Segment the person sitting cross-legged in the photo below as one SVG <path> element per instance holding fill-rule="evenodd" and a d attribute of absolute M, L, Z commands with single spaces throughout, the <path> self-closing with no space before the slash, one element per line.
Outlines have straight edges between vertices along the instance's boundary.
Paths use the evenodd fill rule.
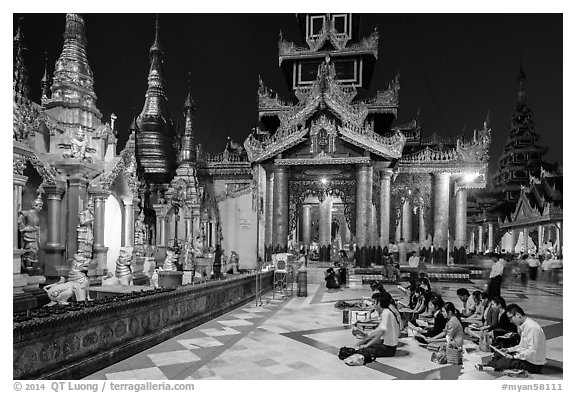
<path fill-rule="evenodd" d="M 394 357 L 399 339 L 399 335 L 400 327 L 398 319 L 390 309 L 392 298 L 389 294 L 376 293 L 372 296 L 375 301 L 375 309 L 382 318 L 377 328 L 369 333 L 359 341 L 358 351 L 366 352 L 375 357 Z"/>
<path fill-rule="evenodd" d="M 425 328 L 415 327 L 412 323 L 411 329 L 424 336 L 429 338 L 434 337 L 441 333 L 444 329 L 446 325 L 446 320 L 442 312 L 442 307 L 444 306 L 444 302 L 441 296 L 435 294 L 430 301 L 428 306 L 429 312 L 433 315 L 434 319 L 433 326 L 423 329 Z"/>
<path fill-rule="evenodd" d="M 446 302 L 444 306 L 447 316 L 447 322 L 443 331 L 434 336 L 427 338 L 424 337 L 424 341 L 428 343 L 444 341 L 453 342 L 458 348 L 462 348 L 463 345 L 464 333 L 462 325 L 460 321 L 460 314 L 452 302 Z"/>
<path fill-rule="evenodd" d="M 477 364 L 476 369 L 483 370 L 490 367 L 497 371 L 507 369 L 514 369 L 525 370 L 531 373 L 540 373 L 544 364 L 546 363 L 546 338 L 542 328 L 539 324 L 532 319 L 526 316 L 524 310 L 516 304 L 511 304 L 506 307 L 506 313 L 510 321 L 517 326 L 521 336 L 520 343 L 515 346 L 500 350 L 503 354 L 496 352 L 488 364 Z"/>

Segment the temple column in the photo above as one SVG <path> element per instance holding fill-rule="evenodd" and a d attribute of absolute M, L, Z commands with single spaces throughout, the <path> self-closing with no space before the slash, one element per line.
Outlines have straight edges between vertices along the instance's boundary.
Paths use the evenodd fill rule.
<path fill-rule="evenodd" d="M 397 244 L 399 243 L 401 238 L 402 238 L 402 231 L 401 218 L 400 220 L 396 220 L 397 222 L 395 228 L 395 243 Z"/>
<path fill-rule="evenodd" d="M 411 208 L 410 203 L 406 198 L 403 203 L 402 210 L 402 236 L 405 242 L 412 242 L 412 212 Z"/>
<path fill-rule="evenodd" d="M 494 252 L 494 246 L 495 248 L 494 241 L 494 224 L 492 223 L 488 223 L 488 246 L 487 251 L 491 253 L 492 252 Z"/>
<path fill-rule="evenodd" d="M 345 215 L 343 215 L 342 218 L 341 234 L 342 242 L 348 244 L 350 243 L 351 239 L 351 235 Z"/>
<path fill-rule="evenodd" d="M 288 231 L 288 217 L 289 213 L 288 208 L 288 172 L 287 168 L 278 165 L 274 170 L 273 195 L 273 216 L 272 220 L 273 224 L 273 246 L 275 247 L 279 245 L 284 248 L 287 245 Z"/>
<path fill-rule="evenodd" d="M 538 254 L 542 254 L 543 252 L 544 244 L 543 240 L 544 236 L 544 227 L 541 225 L 539 225 L 538 228 L 538 245 L 537 243 L 538 250 Z"/>
<path fill-rule="evenodd" d="M 134 247 L 134 215 L 133 200 L 132 196 L 127 198 L 121 198 L 124 206 L 124 219 L 123 223 L 124 229 L 124 235 L 122 245 L 126 247 Z"/>
<path fill-rule="evenodd" d="M 560 255 L 563 253 L 562 250 L 562 222 L 558 222 L 555 226 L 556 230 L 557 246 L 556 253 Z"/>
<path fill-rule="evenodd" d="M 18 238 L 19 229 L 18 226 L 18 217 L 19 213 L 22 209 L 22 189 L 25 185 L 28 177 L 14 173 L 13 176 L 13 241 L 13 250 L 19 249 Z M 20 264 L 18 267 L 18 271 L 20 271 Z"/>
<path fill-rule="evenodd" d="M 266 172 L 266 191 L 265 214 L 265 245 L 268 246 L 272 245 L 273 241 L 273 210 L 274 206 L 273 193 L 273 187 L 274 179 L 272 170 L 268 169 Z"/>
<path fill-rule="evenodd" d="M 523 249 L 524 253 L 526 253 L 528 252 L 529 244 L 528 238 L 529 234 L 528 228 L 526 227 L 524 228 L 523 229 Z"/>
<path fill-rule="evenodd" d="M 302 234 L 303 242 L 305 246 L 309 246 L 311 242 L 311 205 L 302 205 Z"/>
<path fill-rule="evenodd" d="M 383 248 L 388 246 L 390 239 L 390 206 L 391 180 L 392 172 L 390 169 L 381 172 L 380 183 L 380 240 L 379 245 Z"/>
<path fill-rule="evenodd" d="M 68 180 L 68 189 L 66 190 L 67 222 L 67 254 L 70 259 L 77 251 L 77 242 L 78 236 L 76 228 L 78 227 L 80 219 L 79 218 L 79 214 L 81 211 L 80 201 L 82 201 L 84 207 L 88 205 L 87 194 L 88 180 L 80 174 L 74 174 Z"/>
<path fill-rule="evenodd" d="M 467 241 L 466 236 L 467 238 L 466 226 L 467 228 L 467 189 L 459 188 L 456 193 L 455 208 L 455 238 L 454 245 L 458 250 L 462 247 L 466 247 Z"/>
<path fill-rule="evenodd" d="M 419 240 L 420 248 L 422 248 L 426 240 L 427 236 L 426 232 L 425 219 L 424 208 L 425 210 L 424 204 L 421 200 L 420 202 L 419 211 Z"/>
<path fill-rule="evenodd" d="M 194 239 L 194 233 L 192 227 L 192 216 L 190 211 L 188 210 L 187 209 L 184 215 L 185 225 L 185 233 L 183 238 L 187 240 L 191 236 L 193 241 Z"/>
<path fill-rule="evenodd" d="M 93 241 L 93 259 L 89 265 L 88 276 L 93 277 L 99 277 L 104 275 L 107 268 L 107 251 L 108 249 L 104 244 L 105 214 L 105 206 L 106 200 L 110 194 L 109 191 L 103 190 L 99 190 L 91 194 L 93 195 L 94 201 L 94 221 L 93 230 L 94 234 Z"/>
<path fill-rule="evenodd" d="M 447 242 L 449 218 L 449 207 L 450 177 L 450 173 L 444 173 L 435 173 L 434 204 L 434 237 L 433 242 L 435 249 L 440 248 L 446 250 L 447 246 Z"/>
<path fill-rule="evenodd" d="M 367 245 L 368 237 L 367 235 L 369 226 L 369 218 L 372 189 L 372 167 L 367 165 L 361 165 L 357 167 L 357 187 L 356 210 L 356 243 L 359 248 Z"/>
<path fill-rule="evenodd" d="M 61 217 L 61 200 L 64 191 L 60 188 L 52 186 L 43 186 L 47 196 L 47 208 L 48 212 L 47 219 L 47 236 L 46 243 L 43 249 L 45 252 L 45 258 L 44 275 L 52 277 L 66 277 L 70 268 L 69 264 L 65 261 L 63 255 L 65 248 L 62 244 L 60 235 L 62 226 Z M 76 249 L 76 226 L 74 228 L 74 249 Z M 68 255 L 72 258 L 72 253 Z"/>
<path fill-rule="evenodd" d="M 320 202 L 319 207 L 319 247 L 326 247 L 326 251 L 331 244 L 331 235 L 332 213 L 332 200 L 331 196 L 325 195 L 324 199 Z M 330 260 L 330 256 L 327 252 L 324 255 L 323 250 L 320 253 L 320 259 L 325 261 Z"/>
<path fill-rule="evenodd" d="M 211 221 L 210 224 L 211 229 L 211 233 L 212 247 L 216 247 L 217 244 L 219 244 L 219 239 L 217 239 L 217 222 L 215 221 Z"/>
<path fill-rule="evenodd" d="M 477 251 L 479 254 L 484 252 L 484 246 L 483 237 L 484 239 L 483 225 L 479 225 L 477 226 L 478 234 Z"/>
<path fill-rule="evenodd" d="M 24 253 L 18 242 L 18 235 L 19 231 L 18 224 L 18 217 L 19 213 L 22 209 L 22 189 L 25 185 L 28 177 L 14 173 L 13 176 L 13 292 L 15 301 L 25 296 L 22 289 L 27 285 L 27 274 L 21 274 L 22 262 L 21 258 Z M 34 304 L 34 300 L 26 298 L 23 303 L 28 304 L 31 308 Z M 26 305 L 24 308 L 28 308 Z"/>

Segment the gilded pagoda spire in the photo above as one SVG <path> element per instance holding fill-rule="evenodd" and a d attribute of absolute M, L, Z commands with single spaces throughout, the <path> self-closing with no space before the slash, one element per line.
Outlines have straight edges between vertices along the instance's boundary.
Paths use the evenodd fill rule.
<path fill-rule="evenodd" d="M 194 144 L 193 125 L 195 106 L 192 96 L 190 75 L 189 73 L 188 86 L 188 94 L 185 100 L 183 109 L 184 113 L 184 131 L 181 142 L 181 149 L 179 153 L 179 164 L 190 163 L 195 163 L 196 159 L 196 152 Z"/>
<path fill-rule="evenodd" d="M 28 75 L 24 62 L 23 53 L 26 49 L 23 44 L 23 35 L 21 31 L 21 22 L 22 18 L 20 16 L 18 23 L 16 34 L 13 39 L 14 43 L 14 59 L 13 89 L 14 99 L 16 102 L 20 102 L 24 99 L 29 99 Z"/>
<path fill-rule="evenodd" d="M 86 49 L 87 41 L 85 34 L 84 20 L 80 14 L 66 14 L 66 23 L 65 28 L 63 50 L 55 65 L 52 89 L 52 100 L 47 104 L 47 108 L 64 105 L 68 108 L 80 108 L 94 114 L 98 120 L 103 116 L 96 107 L 96 95 L 94 89 L 94 83 L 93 74 L 88 62 Z"/>
<path fill-rule="evenodd" d="M 41 99 L 44 100 L 49 98 L 50 92 L 50 83 L 48 71 L 48 61 L 47 52 L 45 52 L 45 67 L 43 76 L 41 80 Z"/>
<path fill-rule="evenodd" d="M 527 132 L 533 132 L 534 126 L 531 109 L 527 106 L 527 98 L 525 89 L 526 75 L 521 65 L 520 68 L 517 79 L 519 83 L 518 96 L 516 105 L 512 116 L 510 135 Z"/>
<path fill-rule="evenodd" d="M 137 125 L 140 131 L 137 141 L 137 153 L 145 180 L 151 183 L 162 184 L 168 183 L 173 176 L 176 165 L 177 156 L 175 147 L 176 135 L 174 125 L 170 117 L 164 77 L 162 72 L 163 56 L 163 51 L 160 41 L 160 35 L 159 20 L 157 15 L 155 25 L 155 37 L 149 52 L 150 58 L 150 68 L 148 78 L 148 85 L 143 108 L 137 121 Z"/>
<path fill-rule="evenodd" d="M 148 78 L 148 85 L 144 107 L 142 113 L 143 116 L 161 116 L 165 121 L 170 118 L 168 108 L 168 101 L 166 93 L 166 88 L 162 70 L 163 60 L 163 51 L 159 36 L 159 19 L 157 15 L 155 25 L 155 38 L 149 52 L 150 62 L 150 68 Z"/>

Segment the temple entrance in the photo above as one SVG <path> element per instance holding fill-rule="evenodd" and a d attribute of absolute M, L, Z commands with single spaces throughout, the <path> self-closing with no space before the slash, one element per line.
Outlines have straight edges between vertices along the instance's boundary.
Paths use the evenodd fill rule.
<path fill-rule="evenodd" d="M 110 195 L 106 201 L 105 218 L 104 243 L 106 247 L 108 247 L 106 266 L 109 272 L 115 272 L 116 268 L 116 261 L 119 255 L 122 238 L 122 209 L 119 202 L 114 195 Z"/>

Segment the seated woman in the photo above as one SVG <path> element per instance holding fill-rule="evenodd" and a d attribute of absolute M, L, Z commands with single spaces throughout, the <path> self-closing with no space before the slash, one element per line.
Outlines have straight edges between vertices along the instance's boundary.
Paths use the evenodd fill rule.
<path fill-rule="evenodd" d="M 434 318 L 433 326 L 424 329 L 416 326 L 411 327 L 412 329 L 421 334 L 425 337 L 434 337 L 439 334 L 443 331 L 446 325 L 446 320 L 442 312 L 442 307 L 444 306 L 444 302 L 440 295 L 434 295 L 430 301 L 428 306 L 431 313 L 433 314 Z"/>
<path fill-rule="evenodd" d="M 464 332 L 460 319 L 460 314 L 452 302 L 447 302 L 444 306 L 447 316 L 447 322 L 445 327 L 442 332 L 432 337 L 423 339 L 428 343 L 433 342 L 444 341 L 446 338 L 448 342 L 452 342 L 462 349 L 463 344 Z"/>
<path fill-rule="evenodd" d="M 376 310 L 381 317 L 381 321 L 377 328 L 363 337 L 359 343 L 358 350 L 363 352 L 365 351 L 375 357 L 394 357 L 399 339 L 399 332 L 400 330 L 399 321 L 390 308 L 392 297 L 388 295 L 377 293 L 373 295 Z"/>
<path fill-rule="evenodd" d="M 331 289 L 338 289 L 341 287 L 340 286 L 336 278 L 336 274 L 333 268 L 331 267 L 326 270 L 325 274 L 326 288 Z"/>

